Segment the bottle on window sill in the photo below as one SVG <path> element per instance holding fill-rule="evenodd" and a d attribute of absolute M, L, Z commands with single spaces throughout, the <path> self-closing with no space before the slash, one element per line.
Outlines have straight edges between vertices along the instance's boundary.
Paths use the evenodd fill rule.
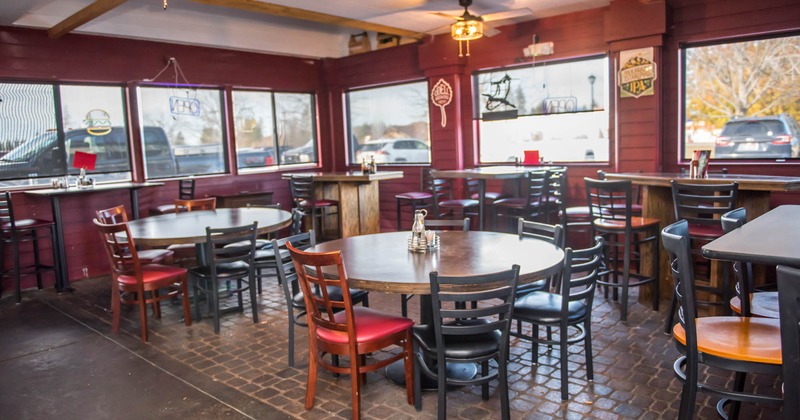
<path fill-rule="evenodd" d="M 372 156 L 371 159 L 369 167 L 369 173 L 371 173 L 373 174 L 377 172 L 377 164 L 375 161 L 374 156 Z"/>

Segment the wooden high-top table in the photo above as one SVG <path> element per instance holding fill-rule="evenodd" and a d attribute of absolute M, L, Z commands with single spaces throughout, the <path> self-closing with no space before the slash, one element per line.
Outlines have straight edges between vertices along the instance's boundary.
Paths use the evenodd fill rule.
<path fill-rule="evenodd" d="M 773 265 L 786 265 L 800 268 L 800 205 L 782 205 L 711 242 L 702 247 L 702 254 L 709 258 Z M 790 419 L 800 417 L 800 399 L 796 394 L 800 388 L 800 374 L 793 363 L 785 363 L 784 370 L 785 396 L 783 410 L 785 418 Z M 749 291 L 744 284 L 742 295 L 748 297 Z M 784 361 L 798 355 L 791 355 L 784 352 Z"/>
<path fill-rule="evenodd" d="M 701 179 L 691 178 L 686 174 L 672 173 L 606 173 L 606 180 L 630 180 L 634 184 L 640 186 L 641 190 L 644 217 L 658 218 L 661 222 L 661 229 L 675 221 L 674 208 L 671 189 L 671 180 L 691 184 L 716 184 L 738 182 L 738 196 L 736 207 L 745 207 L 749 220 L 751 220 L 769 211 L 771 191 L 793 191 L 800 190 L 800 177 L 733 174 L 710 174 L 708 178 Z M 670 272 L 668 258 L 665 252 L 661 252 L 659 265 L 661 299 L 670 299 L 674 289 Z M 719 285 L 721 270 L 715 261 L 712 265 L 712 285 Z M 640 292 L 639 302 L 650 302 L 650 290 L 644 287 Z M 643 267 L 649 267 L 648 256 L 643 256 Z"/>
<path fill-rule="evenodd" d="M 380 232 L 380 210 L 379 181 L 401 179 L 404 175 L 402 171 L 379 171 L 371 174 L 363 174 L 359 172 L 341 172 L 285 173 L 281 176 L 286 180 L 294 176 L 312 176 L 315 184 L 315 198 L 320 199 L 338 200 L 338 221 L 342 238 Z"/>

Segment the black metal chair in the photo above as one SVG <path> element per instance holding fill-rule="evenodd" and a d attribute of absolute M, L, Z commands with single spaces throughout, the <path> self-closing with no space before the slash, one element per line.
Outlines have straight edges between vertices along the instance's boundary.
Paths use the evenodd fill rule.
<path fill-rule="evenodd" d="M 313 176 L 294 174 L 289 179 L 290 191 L 293 204 L 293 208 L 298 208 L 306 215 L 311 218 L 312 228 L 322 239 L 324 236 L 324 222 L 327 215 L 338 215 L 338 201 L 327 199 L 317 199 L 315 196 L 314 181 Z M 337 238 L 340 234 L 338 222 L 336 228 L 337 234 Z M 326 212 L 326 209 L 334 209 L 335 207 L 336 211 L 330 211 Z"/>
<path fill-rule="evenodd" d="M 780 323 L 775 319 L 729 316 L 698 317 L 696 306 L 694 265 L 692 261 L 688 221 L 682 220 L 665 227 L 660 235 L 668 255 L 675 286 L 674 290 L 679 300 L 678 322 L 672 332 L 678 350 L 682 355 L 674 362 L 674 371 L 683 384 L 679 414 L 680 419 L 690 419 L 694 416 L 697 391 L 704 392 L 722 398 L 717 405 L 717 412 L 724 418 L 738 418 L 739 402 L 771 404 L 782 404 L 782 398 L 743 392 L 747 373 L 759 373 L 781 375 L 782 367 Z M 700 382 L 701 364 L 735 373 L 732 391 L 714 384 L 715 378 Z M 735 401 L 728 415 L 723 410 L 730 401 Z"/>
<path fill-rule="evenodd" d="M 220 330 L 220 314 L 234 310 L 240 312 L 244 312 L 243 292 L 249 291 L 253 322 L 258 323 L 258 302 L 256 297 L 254 260 L 257 231 L 257 222 L 245 226 L 229 228 L 206 228 L 206 241 L 203 245 L 204 251 L 204 257 L 200 259 L 201 265 L 191 269 L 195 302 L 195 316 L 197 320 L 201 319 L 200 304 L 200 294 L 208 299 L 209 308 L 213 316 L 214 332 L 218 334 Z M 220 298 L 221 294 L 237 294 L 238 306 L 220 309 Z M 236 242 L 242 245 L 231 247 L 224 246 Z M 236 281 L 236 285 L 232 290 L 230 284 Z"/>
<path fill-rule="evenodd" d="M 466 232 L 470 230 L 470 218 L 464 218 L 463 220 L 453 219 L 431 219 L 425 220 L 425 228 L 440 228 L 437 230 L 446 230 L 459 229 Z M 403 317 L 407 316 L 408 308 L 408 301 L 415 296 L 412 294 L 401 294 L 401 313 Z"/>
<path fill-rule="evenodd" d="M 551 243 L 557 247 L 564 248 L 564 232 L 560 224 L 552 225 L 533 221 L 529 221 L 519 218 L 517 231 L 520 239 L 529 238 L 543 240 Z M 543 290 L 552 285 L 552 277 L 518 286 L 517 292 L 517 296 L 520 297 L 537 290 Z"/>
<path fill-rule="evenodd" d="M 437 218 L 450 217 L 461 221 L 468 214 L 477 214 L 477 210 L 479 206 L 479 200 L 468 198 L 454 198 L 453 189 L 453 183 L 448 179 L 434 178 L 431 182 L 433 194 L 433 216 Z M 435 177 L 435 171 L 433 175 Z"/>
<path fill-rule="evenodd" d="M 658 234 L 660 219 L 633 216 L 632 204 L 633 198 L 631 182 L 626 180 L 600 180 L 583 178 L 586 186 L 587 204 L 590 209 L 593 233 L 603 237 L 605 250 L 605 264 L 608 270 L 606 280 L 598 280 L 598 284 L 605 287 L 606 297 L 609 288 L 613 289 L 613 297 L 616 301 L 621 288 L 621 321 L 627 321 L 629 288 L 652 284 L 652 309 L 658 311 L 659 297 L 659 267 Z M 643 274 L 643 260 L 649 256 L 651 274 Z M 652 249 L 651 255 L 641 255 L 645 245 L 650 245 Z M 639 268 L 634 272 L 634 262 L 638 262 Z"/>
<path fill-rule="evenodd" d="M 753 316 L 771 318 L 780 318 L 778 291 L 765 291 L 755 290 L 753 283 L 752 264 L 748 262 L 734 261 L 731 265 L 736 283 L 735 290 L 737 295 L 730 299 L 730 306 L 733 311 L 743 316 Z M 720 219 L 723 231 L 728 233 L 743 225 L 746 221 L 746 209 L 741 207 L 723 214 Z"/>
<path fill-rule="evenodd" d="M 493 225 L 495 230 L 499 230 L 498 219 L 503 218 L 506 222 L 507 227 L 502 230 L 514 229 L 512 223 L 516 218 L 523 218 L 529 220 L 534 220 L 542 216 L 543 203 L 549 189 L 549 171 L 545 170 L 536 170 L 527 172 L 523 197 L 507 198 L 496 200 L 493 204 Z"/>
<path fill-rule="evenodd" d="M 794 401 L 785 401 L 783 409 L 784 417 L 790 419 L 800 417 L 800 405 L 797 401 L 797 396 L 800 396 L 800 269 L 778 265 L 776 270 L 779 291 L 780 307 L 781 342 L 784 386 L 783 393 L 785 399 L 793 399 Z"/>
<path fill-rule="evenodd" d="M 594 247 L 578 250 L 566 249 L 561 278 L 555 288 L 555 293 L 545 290 L 535 291 L 517 299 L 514 305 L 514 320 L 532 324 L 531 335 L 524 334 L 518 324 L 518 329 L 512 335 L 532 341 L 532 363 L 537 363 L 539 354 L 538 350 L 539 344 L 558 345 L 560 350 L 561 399 L 568 400 L 568 366 L 569 346 L 576 343 L 584 342 L 587 378 L 593 380 L 593 360 L 591 335 L 592 307 L 596 285 L 603 269 L 603 239 L 597 236 Z M 539 338 L 539 326 L 547 327 L 547 339 Z M 553 341 L 550 330 L 553 326 L 558 328 L 558 339 Z M 569 335 L 569 327 L 577 328 L 577 334 Z"/>
<path fill-rule="evenodd" d="M 17 303 L 21 303 L 21 276 L 26 275 L 36 275 L 38 289 L 42 289 L 42 273 L 52 271 L 56 277 L 59 270 L 59 260 L 57 256 L 57 243 L 55 239 L 55 223 L 49 220 L 37 219 L 17 219 L 14 212 L 11 193 L 7 191 L 0 194 L 0 295 L 2 291 L 2 279 L 8 273 L 12 273 L 15 286 L 15 296 Z M 39 245 L 39 241 L 50 239 L 52 252 L 52 265 L 42 263 Z M 25 242 L 30 242 L 32 246 L 32 252 L 33 264 L 25 266 L 21 263 L 20 245 Z M 7 270 L 5 266 L 5 245 L 10 245 L 12 249 L 14 266 Z"/>
<path fill-rule="evenodd" d="M 298 278 L 289 251 L 285 244 L 290 243 L 297 249 L 305 250 L 315 245 L 315 238 L 312 230 L 304 233 L 300 233 L 284 238 L 271 240 L 271 251 L 275 260 L 280 262 L 276 267 L 278 278 L 283 290 L 289 318 L 288 329 L 288 363 L 290 367 L 294 367 L 294 327 L 299 326 L 307 328 L 308 324 L 303 320 L 307 315 L 304 298 L 298 282 Z M 368 291 L 350 289 L 350 296 L 354 305 L 360 303 L 365 307 L 369 306 Z M 329 287 L 328 292 L 334 300 L 342 300 L 341 289 L 334 287 Z"/>
<path fill-rule="evenodd" d="M 560 222 L 560 215 L 564 213 L 566 209 L 567 181 L 567 167 L 549 167 L 548 187 L 542 200 L 541 211 L 543 218 L 546 223 L 553 223 L 554 220 Z"/>
<path fill-rule="evenodd" d="M 738 183 L 718 184 L 696 184 L 680 183 L 673 180 L 671 184 L 674 207 L 675 220 L 688 220 L 689 234 L 692 250 L 692 255 L 695 266 L 694 272 L 703 283 L 695 283 L 696 289 L 715 297 L 716 301 L 710 299 L 696 302 L 699 304 L 723 306 L 728 306 L 731 298 L 730 288 L 727 282 L 728 275 L 723 275 L 721 284 L 715 285 L 711 284 L 711 261 L 703 257 L 701 253 L 701 246 L 725 234 L 720 222 L 721 215 L 734 209 L 738 193 Z M 672 295 L 665 332 L 669 333 L 674 321 L 674 312 L 677 305 L 676 296 Z"/>
<path fill-rule="evenodd" d="M 482 385 L 482 399 L 489 399 L 489 382 L 498 378 L 498 391 L 501 401 L 501 419 L 510 419 L 510 414 L 507 375 L 507 362 L 509 354 L 509 335 L 519 271 L 519 265 L 514 265 L 510 270 L 481 276 L 439 276 L 437 272 L 430 273 L 433 324 L 415 326 L 413 330 L 415 353 L 418 361 L 414 364 L 414 392 L 415 406 L 418 411 L 422 409 L 421 388 L 421 374 L 438 381 L 438 419 L 446 419 L 446 398 L 447 386 Z M 468 379 L 447 378 L 446 369 L 448 363 L 478 363 L 482 367 L 475 377 Z M 456 304 L 465 301 L 479 301 L 479 308 L 467 308 Z M 451 292 L 449 287 L 470 285 L 470 292 Z M 428 366 L 425 359 L 432 359 L 438 367 L 434 370 Z M 489 360 L 495 360 L 497 369 L 490 369 Z"/>

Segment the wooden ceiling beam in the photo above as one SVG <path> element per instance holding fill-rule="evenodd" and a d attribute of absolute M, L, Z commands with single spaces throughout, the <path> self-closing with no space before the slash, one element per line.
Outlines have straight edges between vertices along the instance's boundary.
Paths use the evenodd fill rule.
<path fill-rule="evenodd" d="M 94 2 L 55 25 L 48 30 L 48 36 L 52 39 L 57 39 L 77 28 L 113 9 L 125 3 L 128 0 L 95 0 Z"/>
<path fill-rule="evenodd" d="M 379 32 L 421 40 L 426 34 L 393 27 L 338 16 L 281 5 L 252 0 L 191 0 L 197 3 L 238 9 L 253 12 L 314 22 L 331 25 L 349 27 L 369 31 Z"/>

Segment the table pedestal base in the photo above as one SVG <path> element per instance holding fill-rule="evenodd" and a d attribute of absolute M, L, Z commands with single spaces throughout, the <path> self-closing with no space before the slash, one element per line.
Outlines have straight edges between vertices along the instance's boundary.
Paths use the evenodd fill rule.
<path fill-rule="evenodd" d="M 447 377 L 460 380 L 467 380 L 473 378 L 477 374 L 478 368 L 477 364 L 467 363 L 448 363 L 446 369 Z M 403 360 L 400 360 L 386 367 L 386 376 L 393 382 L 401 386 L 405 386 L 405 373 Z M 421 373 L 421 390 L 438 390 L 438 384 L 436 380 L 430 378 Z M 435 370 L 435 367 L 431 370 Z"/>

